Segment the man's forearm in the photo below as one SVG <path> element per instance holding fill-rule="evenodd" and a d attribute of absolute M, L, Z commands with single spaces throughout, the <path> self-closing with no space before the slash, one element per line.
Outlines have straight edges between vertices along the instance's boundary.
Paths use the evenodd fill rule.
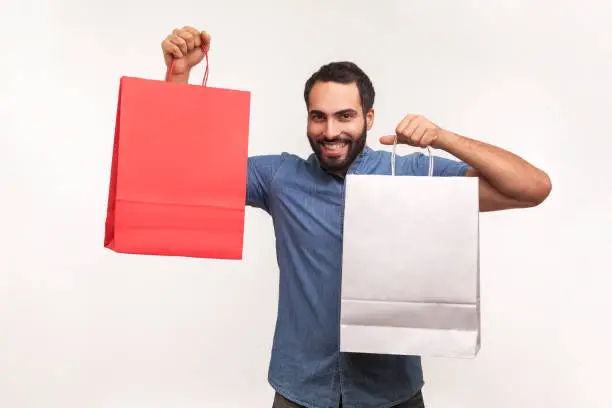
<path fill-rule="evenodd" d="M 509 197 L 522 202 L 537 203 L 544 201 L 551 189 L 551 183 L 547 174 L 513 153 L 492 145 L 459 135 L 443 129 L 437 141 L 437 147 L 446 151 L 466 163 L 477 171 L 477 175 L 483 178 L 494 188 L 499 192 Z"/>

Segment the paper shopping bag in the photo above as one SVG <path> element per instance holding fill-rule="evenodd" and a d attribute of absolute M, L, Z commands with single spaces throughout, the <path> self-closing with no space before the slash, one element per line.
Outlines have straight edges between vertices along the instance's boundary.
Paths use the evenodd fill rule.
<path fill-rule="evenodd" d="M 346 182 L 341 298 L 340 351 L 442 357 L 475 357 L 480 347 L 479 285 L 479 220 L 478 179 L 474 177 L 433 177 L 433 158 L 430 151 L 429 177 L 385 175 L 347 175 Z M 392 162 L 394 170 L 395 147 Z"/>
<path fill-rule="evenodd" d="M 207 53 L 207 67 L 203 86 L 127 77 L 121 78 L 119 91 L 104 246 L 120 253 L 227 259 L 241 259 L 245 208 L 247 155 L 250 107 L 250 92 L 228 89 L 207 87 L 208 67 Z M 168 73 L 169 78 L 173 64 Z"/>

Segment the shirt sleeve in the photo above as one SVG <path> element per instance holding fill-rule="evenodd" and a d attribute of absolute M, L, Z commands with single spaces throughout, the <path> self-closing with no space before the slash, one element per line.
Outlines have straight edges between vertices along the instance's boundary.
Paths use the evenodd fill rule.
<path fill-rule="evenodd" d="M 464 176 L 470 166 L 464 162 L 456 160 L 441 157 L 433 155 L 433 176 L 442 177 Z M 429 155 L 421 153 L 416 153 L 414 162 L 415 170 L 415 174 L 420 175 L 427 176 L 429 168 Z"/>
<path fill-rule="evenodd" d="M 280 168 L 285 159 L 285 155 L 263 155 L 259 156 L 252 156 L 248 158 L 247 171 L 247 184 L 246 205 L 262 209 L 269 212 L 269 200 L 270 188 L 277 172 Z"/>

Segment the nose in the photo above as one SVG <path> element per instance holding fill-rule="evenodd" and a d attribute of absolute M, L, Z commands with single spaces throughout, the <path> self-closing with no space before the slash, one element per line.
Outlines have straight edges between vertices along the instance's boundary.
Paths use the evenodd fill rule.
<path fill-rule="evenodd" d="M 339 136 L 341 132 L 340 126 L 337 125 L 332 118 L 331 118 L 327 120 L 324 132 L 324 138 L 329 139 L 333 139 Z"/>

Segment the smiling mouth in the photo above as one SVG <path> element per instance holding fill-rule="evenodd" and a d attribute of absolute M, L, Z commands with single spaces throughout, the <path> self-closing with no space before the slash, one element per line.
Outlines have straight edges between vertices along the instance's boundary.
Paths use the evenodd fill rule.
<path fill-rule="evenodd" d="M 328 155 L 339 155 L 344 154 L 349 144 L 347 141 L 322 141 L 320 143 L 323 148 L 324 152 Z"/>

